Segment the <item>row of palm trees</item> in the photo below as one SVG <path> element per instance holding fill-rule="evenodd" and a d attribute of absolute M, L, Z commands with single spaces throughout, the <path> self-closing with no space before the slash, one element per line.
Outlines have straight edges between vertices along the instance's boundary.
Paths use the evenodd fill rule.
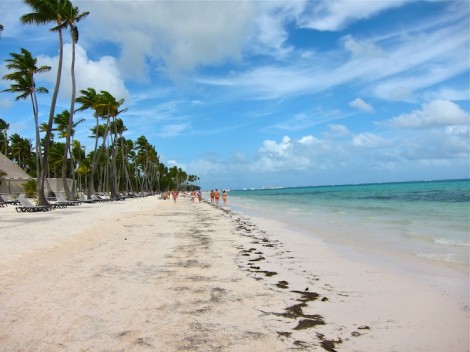
<path fill-rule="evenodd" d="M 199 188 L 193 185 L 199 180 L 197 176 L 188 174 L 183 170 L 175 166 L 169 168 L 159 161 L 159 156 L 154 146 L 150 144 L 145 136 L 141 136 L 134 141 L 125 138 L 124 133 L 127 129 L 120 118 L 108 129 L 114 136 L 115 161 L 111 158 L 112 153 L 111 138 L 107 138 L 106 147 L 101 147 L 106 127 L 104 123 L 91 129 L 92 136 L 99 148 L 86 154 L 86 148 L 80 141 L 73 138 L 76 129 L 72 129 L 72 140 L 70 148 L 71 157 L 67 158 L 67 175 L 69 179 L 73 179 L 73 189 L 86 192 L 89 188 L 95 192 L 109 192 L 111 188 L 110 170 L 114 161 L 116 166 L 115 188 L 121 193 L 153 192 L 174 189 L 188 189 Z M 31 139 L 22 137 L 17 132 L 8 137 L 9 124 L 0 118 L 0 151 L 16 163 L 32 176 L 36 176 L 36 153 Z M 66 124 L 68 111 L 65 111 L 55 117 L 49 158 L 48 173 L 49 178 L 60 178 L 64 160 Z M 93 177 L 91 177 L 92 164 L 96 165 Z M 44 122 L 40 127 L 41 132 L 46 127 Z M 76 124 L 82 123 L 81 119 Z M 41 144 L 45 143 L 43 138 Z"/>
<path fill-rule="evenodd" d="M 12 82 L 11 86 L 5 91 L 17 94 L 16 99 L 31 99 L 35 126 L 35 172 L 37 179 L 37 188 L 38 204 L 42 205 L 47 204 L 46 193 L 46 181 L 51 171 L 51 160 L 58 152 L 59 144 L 53 141 L 54 130 L 59 130 L 61 138 L 65 138 L 62 149 L 62 158 L 61 177 L 63 181 L 66 197 L 70 200 L 75 197 L 75 186 L 71 190 L 66 179 L 71 175 L 74 180 L 76 173 L 84 176 L 88 197 L 97 191 L 97 186 L 108 189 L 114 198 L 123 190 L 132 192 L 137 186 L 139 190 L 161 190 L 162 185 L 168 187 L 177 187 L 188 182 L 195 182 L 198 178 L 193 175 L 188 176 L 184 171 L 176 167 L 168 169 L 159 162 L 157 153 L 143 136 L 138 139 L 135 144 L 138 148 L 137 154 L 132 151 L 132 143 L 124 138 L 125 126 L 119 115 L 128 110 L 122 107 L 124 99 L 118 100 L 107 91 L 98 92 L 92 88 L 80 91 L 81 95 L 76 98 L 75 69 L 75 46 L 79 38 L 78 23 L 89 15 L 89 12 L 82 12 L 68 0 L 23 0 L 33 11 L 20 17 L 22 24 L 53 24 L 51 31 L 58 34 L 59 52 L 56 81 L 52 95 L 48 119 L 47 123 L 39 124 L 38 118 L 39 114 L 37 99 L 37 94 L 49 93 L 46 87 L 36 87 L 35 75 L 52 70 L 47 66 L 38 66 L 37 61 L 29 51 L 23 48 L 20 53 L 11 53 L 6 66 L 12 72 L 2 77 Z M 72 92 L 69 110 L 56 115 L 55 109 L 61 81 L 63 57 L 63 33 L 66 28 L 70 30 L 72 57 L 70 70 L 71 74 Z M 74 112 L 92 109 L 97 125 L 92 129 L 95 139 L 94 150 L 87 155 L 74 152 L 76 146 L 73 142 L 74 129 L 81 121 L 74 122 Z M 5 150 L 8 155 L 15 155 L 14 149 L 8 154 L 6 147 L 8 140 L 5 134 L 4 139 Z M 25 163 L 24 150 L 18 158 L 18 163 Z M 13 142 L 20 137 L 15 135 L 8 139 Z M 22 141 L 22 148 L 26 149 L 27 143 Z M 75 103 L 81 104 L 79 108 L 75 109 Z M 106 162 L 103 168 L 103 157 Z M 100 119 L 106 122 L 100 124 Z M 172 179 L 173 185 L 168 178 Z"/>

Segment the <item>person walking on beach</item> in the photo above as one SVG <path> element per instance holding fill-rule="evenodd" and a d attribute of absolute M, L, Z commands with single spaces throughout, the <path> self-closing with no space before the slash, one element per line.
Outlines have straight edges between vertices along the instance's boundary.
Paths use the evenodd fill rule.
<path fill-rule="evenodd" d="M 199 203 L 201 203 L 202 199 L 202 192 L 199 190 L 197 193 L 197 195 Z"/>
<path fill-rule="evenodd" d="M 220 195 L 219 191 L 216 189 L 214 192 L 214 197 L 216 205 L 217 206 L 219 205 L 219 201 Z"/>
<path fill-rule="evenodd" d="M 224 207 L 226 207 L 227 199 L 227 192 L 224 190 L 222 194 L 222 198 L 224 205 Z"/>
<path fill-rule="evenodd" d="M 212 205 L 214 202 L 214 195 L 215 193 L 212 189 L 210 192 L 210 199 Z"/>
<path fill-rule="evenodd" d="M 175 204 L 178 196 L 178 191 L 176 190 L 174 190 L 172 194 L 174 202 Z"/>

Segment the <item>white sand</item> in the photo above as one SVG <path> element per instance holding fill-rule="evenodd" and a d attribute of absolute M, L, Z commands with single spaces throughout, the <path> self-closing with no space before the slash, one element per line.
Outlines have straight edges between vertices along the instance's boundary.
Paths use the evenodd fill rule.
<path fill-rule="evenodd" d="M 469 351 L 467 308 L 437 290 L 401 276 L 343 258 L 320 242 L 300 236 L 274 223 L 250 219 L 203 204 L 193 203 L 181 197 L 177 203 L 150 197 L 121 202 L 90 204 L 44 213 L 16 213 L 13 205 L 0 210 L 0 351 L 284 351 L 299 347 L 309 350 L 368 351 Z M 316 325 L 305 329 L 295 330 L 302 323 Z M 307 287 L 309 295 L 302 293 Z"/>

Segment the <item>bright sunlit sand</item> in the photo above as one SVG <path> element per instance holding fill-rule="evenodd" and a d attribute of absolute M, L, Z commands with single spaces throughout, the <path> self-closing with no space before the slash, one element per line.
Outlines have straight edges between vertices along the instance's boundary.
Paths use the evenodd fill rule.
<path fill-rule="evenodd" d="M 385 270 L 344 258 L 320 242 L 293 232 L 275 223 L 251 218 L 204 203 L 193 203 L 182 197 L 176 204 L 153 197 L 148 197 L 116 202 L 89 204 L 43 213 L 16 213 L 13 205 L 0 210 L 0 351 L 284 351 L 294 349 L 340 351 L 468 351 L 468 307 L 437 289 Z"/>

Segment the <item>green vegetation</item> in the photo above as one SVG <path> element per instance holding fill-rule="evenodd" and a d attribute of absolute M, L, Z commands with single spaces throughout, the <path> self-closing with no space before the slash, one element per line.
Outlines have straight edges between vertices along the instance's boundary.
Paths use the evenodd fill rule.
<path fill-rule="evenodd" d="M 36 197 L 37 183 L 35 179 L 30 179 L 22 185 L 25 192 L 26 197 L 29 198 L 34 198 Z"/>
<path fill-rule="evenodd" d="M 199 178 L 175 166 L 169 168 L 160 162 L 156 148 L 150 144 L 144 135 L 133 141 L 125 138 L 124 114 L 128 110 L 124 107 L 125 99 L 119 99 L 106 91 L 98 92 L 92 87 L 80 91 L 80 95 L 76 98 L 75 75 L 75 45 L 78 41 L 79 35 L 77 24 L 88 16 L 90 12 L 82 12 L 68 0 L 23 0 L 31 9 L 30 13 L 23 15 L 20 19 L 23 24 L 52 25 L 51 31 L 58 34 L 59 53 L 57 75 L 52 94 L 48 121 L 39 125 L 39 108 L 36 95 L 40 93 L 48 94 L 49 90 L 44 87 L 36 87 L 35 76 L 50 70 L 49 66 L 38 66 L 37 61 L 29 51 L 23 48 L 20 53 L 10 53 L 11 58 L 5 61 L 9 72 L 2 78 L 11 82 L 10 88 L 3 91 L 16 94 L 16 99 L 31 99 L 35 126 L 35 147 L 33 151 L 32 139 L 22 137 L 18 134 L 8 135 L 9 124 L 0 118 L 0 151 L 34 177 L 39 205 L 47 204 L 45 196 L 45 179 L 51 177 L 62 178 L 66 195 L 69 200 L 75 199 L 77 190 L 86 192 L 89 196 L 96 192 L 108 192 L 114 197 L 121 193 L 152 192 L 174 189 L 194 189 Z M 56 114 L 55 109 L 61 80 L 63 55 L 63 32 L 66 28 L 70 31 L 72 54 L 71 70 L 72 92 L 69 109 Z M 74 139 L 75 131 L 83 120 L 74 121 L 75 111 L 90 111 L 97 124 L 91 130 L 95 148 L 87 153 L 80 141 Z M 72 179 L 74 186 L 70 189 L 66 179 Z M 80 107 L 75 108 L 76 102 Z"/>

